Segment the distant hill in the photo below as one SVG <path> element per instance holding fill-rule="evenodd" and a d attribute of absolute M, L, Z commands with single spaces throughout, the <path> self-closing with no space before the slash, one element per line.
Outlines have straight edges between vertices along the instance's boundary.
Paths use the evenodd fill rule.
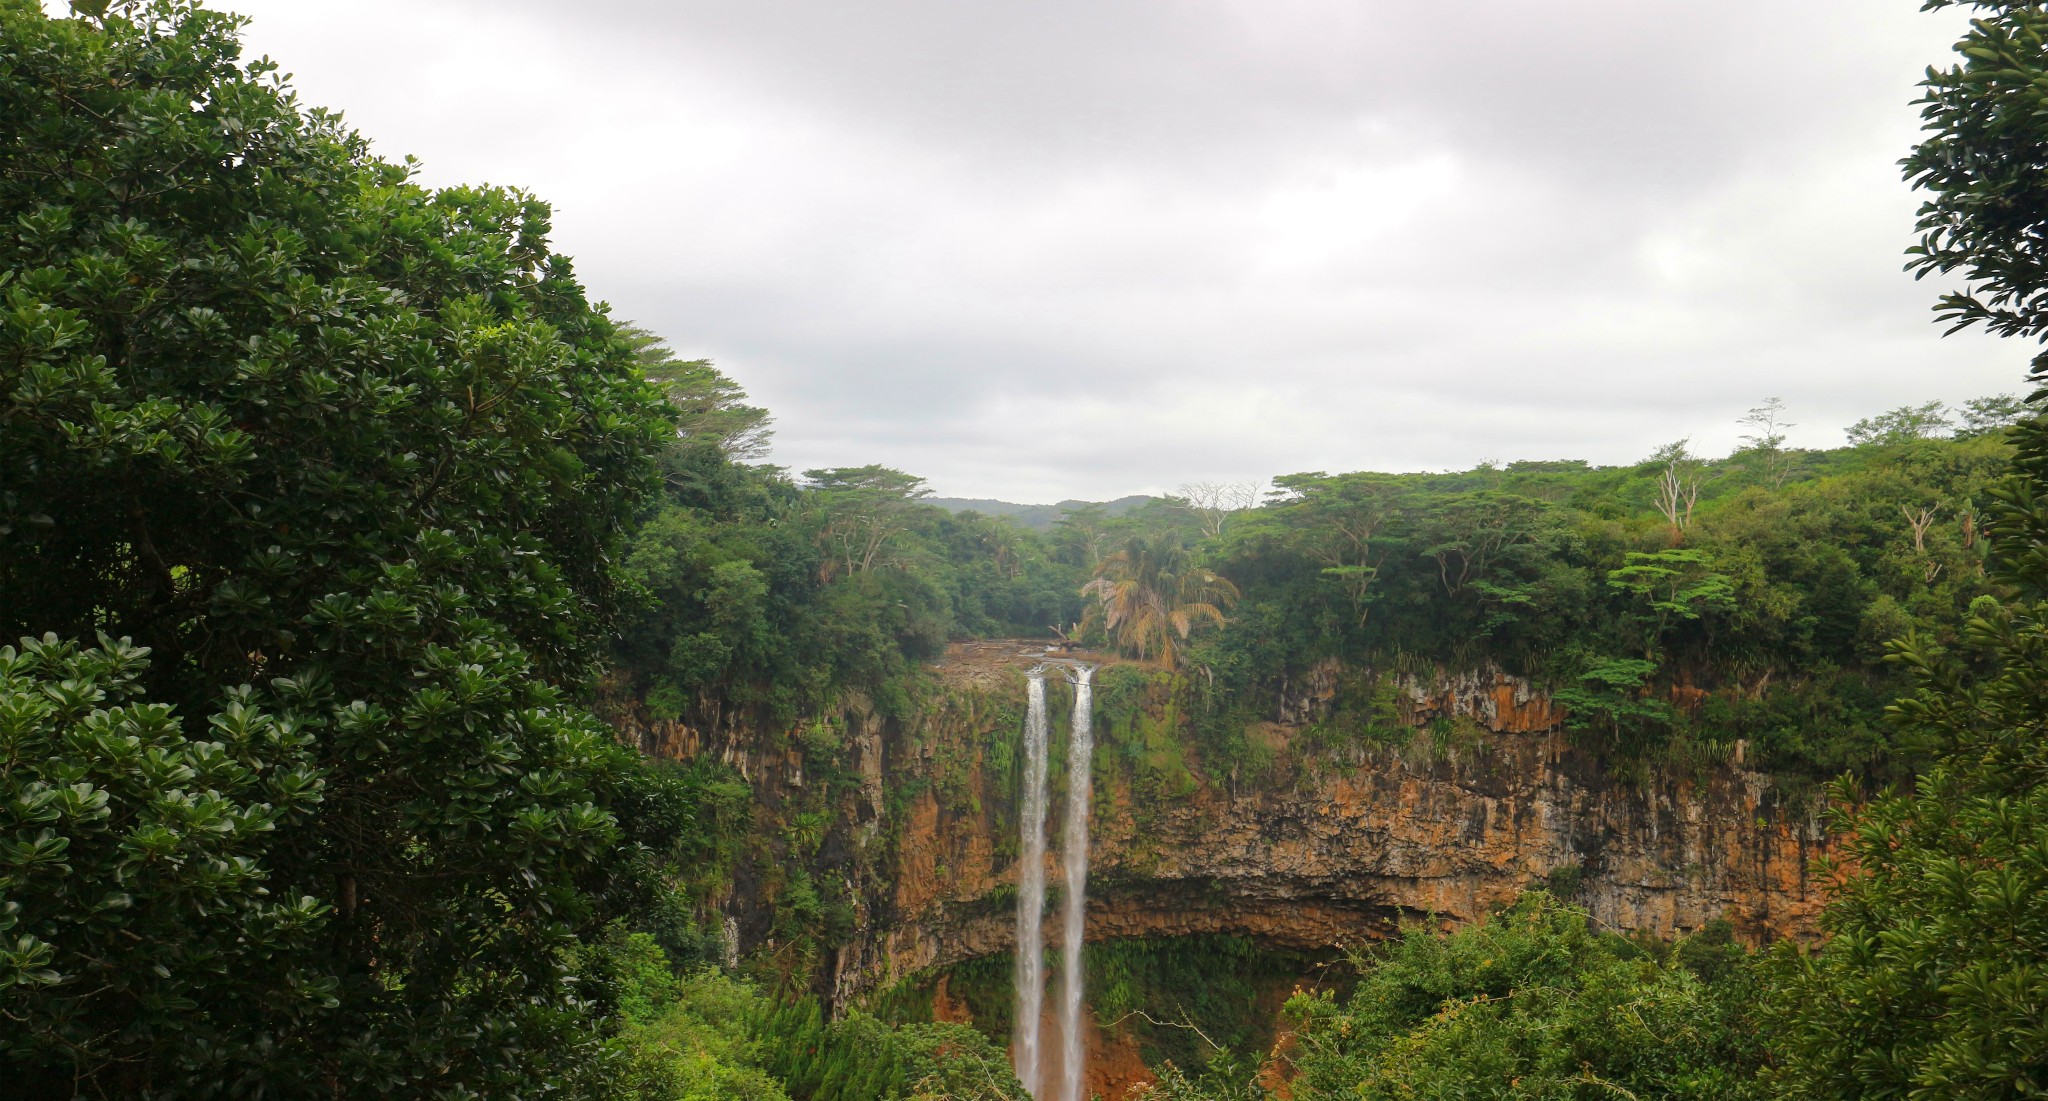
<path fill-rule="evenodd" d="M 989 499 L 925 498 L 925 502 L 955 513 L 974 511 L 986 515 L 1009 517 L 1024 527 L 1047 532 L 1065 512 L 1092 504 L 1100 505 L 1110 516 L 1121 515 L 1155 498 L 1143 494 L 1129 496 L 1106 502 L 1062 501 L 1056 504 L 1019 504 Z"/>

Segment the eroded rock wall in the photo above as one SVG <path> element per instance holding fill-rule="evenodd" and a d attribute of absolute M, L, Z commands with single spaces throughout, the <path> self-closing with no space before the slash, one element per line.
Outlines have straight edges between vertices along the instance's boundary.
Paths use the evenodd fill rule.
<path fill-rule="evenodd" d="M 1575 884 L 1578 899 L 1604 927 L 1673 936 L 1725 916 L 1750 940 L 1809 937 L 1822 897 L 1816 864 L 1827 843 L 1812 806 L 1786 800 L 1772 779 L 1732 761 L 1679 774 L 1644 768 L 1622 782 L 1563 730 L 1563 714 L 1528 683 L 1497 673 L 1398 678 L 1401 716 L 1412 727 L 1438 729 L 1397 745 L 1332 744 L 1315 729 L 1327 717 L 1340 671 L 1325 665 L 1282 694 L 1255 736 L 1270 754 L 1261 769 L 1213 775 L 1194 759 L 1165 786 L 1119 757 L 1111 730 L 1098 763 L 1088 931 L 1091 939 L 1226 932 L 1305 949 L 1361 942 L 1415 920 L 1469 921 L 1542 881 Z M 859 898 L 853 938 L 830 951 L 821 987 L 838 1004 L 926 970 L 1014 948 L 1015 769 L 1000 766 L 1019 736 L 1024 661 L 986 643 L 977 660 L 948 662 L 946 690 L 913 721 L 888 723 L 858 700 L 847 711 L 835 840 L 839 871 Z M 792 801 L 811 780 L 793 739 L 729 730 L 710 736 L 671 724 L 639 724 L 634 731 L 650 752 L 718 754 L 746 774 L 771 807 Z M 743 883 L 728 902 L 752 951 L 768 929 Z M 1172 711 L 1163 695 L 1153 713 Z"/>
<path fill-rule="evenodd" d="M 1467 921 L 1543 881 L 1575 884 L 1578 899 L 1604 927 L 1674 936 L 1725 916 L 1751 941 L 1808 937 L 1822 899 L 1816 865 L 1828 844 L 1811 805 L 1786 802 L 1774 780 L 1732 762 L 1676 776 L 1649 768 L 1622 783 L 1564 732 L 1562 713 L 1524 681 L 1498 673 L 1401 680 L 1404 715 L 1417 724 L 1450 717 L 1477 735 L 1456 740 L 1420 736 L 1408 744 L 1335 753 L 1303 748 L 1303 732 L 1322 717 L 1332 677 L 1315 678 L 1275 709 L 1284 720 L 1260 728 L 1275 757 L 1257 780 L 1196 778 L 1192 789 L 1161 796 L 1114 766 L 1098 769 L 1088 932 L 1091 938 L 1218 933 L 1249 935 L 1289 947 L 1320 948 L 1382 936 L 1409 920 Z M 887 917 L 840 955 L 837 988 L 848 993 L 882 986 L 925 969 L 1014 947 L 1010 898 L 1017 871 L 997 831 L 1015 826 L 994 811 L 1010 800 L 1007 792 L 979 791 L 975 801 L 953 805 L 929 789 L 916 798 L 902 832 Z"/>

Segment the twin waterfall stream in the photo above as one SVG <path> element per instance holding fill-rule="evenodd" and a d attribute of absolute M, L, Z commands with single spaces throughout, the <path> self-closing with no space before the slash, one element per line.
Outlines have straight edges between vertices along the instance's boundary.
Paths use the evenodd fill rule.
<path fill-rule="evenodd" d="M 1045 888 L 1047 788 L 1050 729 L 1046 705 L 1045 664 L 1029 670 L 1019 871 L 1015 981 L 1016 1009 L 1012 1056 L 1020 1081 L 1036 1101 L 1087 1101 L 1083 1093 L 1084 1060 L 1082 947 L 1084 938 L 1092 762 L 1092 666 L 1075 664 L 1070 675 L 1075 691 L 1068 752 L 1068 797 L 1061 844 L 1065 886 L 1062 901 L 1061 983 L 1058 1028 L 1061 1043 L 1060 1080 L 1056 1088 L 1042 1081 L 1044 1056 L 1041 1034 L 1045 990 L 1043 930 Z"/>

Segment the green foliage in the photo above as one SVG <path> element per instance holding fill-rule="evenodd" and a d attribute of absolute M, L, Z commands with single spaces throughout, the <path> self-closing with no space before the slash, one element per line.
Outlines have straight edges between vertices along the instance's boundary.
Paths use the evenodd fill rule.
<path fill-rule="evenodd" d="M 2048 426 L 2030 416 L 2007 434 L 2017 448 L 2017 474 L 1999 489 L 1990 527 L 1993 571 L 2011 587 L 2011 601 L 1973 600 L 1969 626 L 1958 641 L 1908 636 L 1892 656 L 1913 674 L 1916 690 L 1894 708 L 1901 727 L 1939 754 L 1910 790 L 1889 790 L 1866 802 L 1844 785 L 1834 817 L 1853 868 L 1821 919 L 1831 939 L 1815 953 L 1781 955 L 1784 987 L 1773 1024 L 1782 1065 L 1774 1083 L 1784 1097 L 2019 1098 L 2048 1093 L 2048 1088 L 2048 798 L 2048 708 L 2048 556 Z M 1928 135 L 1905 162 L 1911 182 L 1928 192 L 1912 267 L 1920 273 L 1962 274 L 1965 286 L 1942 297 L 1938 312 L 1956 328 L 1979 324 L 2002 335 L 2048 336 L 2047 273 L 2038 249 L 2044 192 L 2037 159 L 2048 146 L 2048 15 L 2034 5 L 1975 3 L 1979 16 L 1957 46 L 1961 64 L 1929 70 L 1922 102 Z M 2034 381 L 2048 373 L 2048 355 L 2034 359 Z"/>
<path fill-rule="evenodd" d="M 1785 1097 L 2013 1098 L 2048 1089 L 2048 1036 L 2039 1007 L 2048 996 L 2048 750 L 2040 734 L 2048 715 L 2042 671 L 2048 652 L 2048 575 L 2035 551 L 2048 527 L 2040 473 L 2048 446 L 2038 425 L 2021 429 L 2023 481 L 2014 482 L 1994 529 L 1994 560 L 2024 595 L 2009 607 L 1981 599 L 1961 643 L 1941 650 L 1914 636 L 1896 646 L 1894 657 L 1913 672 L 1917 688 L 1892 709 L 1906 734 L 1935 749 L 1938 760 L 1906 791 L 1888 790 L 1867 801 L 1848 783 L 1837 785 L 1831 816 L 1852 868 L 1821 917 L 1829 942 L 1813 953 L 1782 952 L 1773 1032 L 1783 1066 L 1774 1081 Z"/>
<path fill-rule="evenodd" d="M 631 1092 L 626 1095 L 638 1101 L 787 1101 L 789 1094 L 765 1068 L 765 1058 L 749 1024 L 768 1011 L 769 999 L 745 982 L 710 970 L 689 975 L 674 984 L 672 1003 L 650 1002 L 646 1018 L 628 1019 L 620 1037 L 631 1056 Z"/>
<path fill-rule="evenodd" d="M 1960 436 L 1971 437 L 2003 433 L 2009 428 L 2031 418 L 2033 412 L 2019 395 L 2003 394 L 1967 400 L 1960 411 L 1962 422 L 1956 433 Z"/>
<path fill-rule="evenodd" d="M 1129 1095 L 1147 1101 L 1265 1101 L 1270 1096 L 1257 1082 L 1253 1075 L 1245 1073 L 1241 1063 L 1234 1059 L 1218 1060 L 1223 1066 L 1212 1065 L 1191 1077 L 1176 1064 L 1169 1062 L 1157 1070 L 1157 1082 L 1146 1092 Z"/>
<path fill-rule="evenodd" d="M 84 650 L 49 639 L 0 648 L 0 996 L 8 1007 L 0 1033 L 0 1055 L 26 1096 L 56 1096 L 74 1085 L 89 1093 L 136 1094 L 158 1079 L 250 1073 L 248 1042 L 284 1032 L 333 1005 L 335 982 L 300 965 L 324 931 L 332 908 L 314 898 L 274 890 L 268 858 L 279 831 L 304 821 L 324 796 L 304 723 L 246 691 L 233 694 L 201 739 L 188 738 L 169 706 L 145 702 L 139 684 L 147 652 L 122 641 Z"/>
<path fill-rule="evenodd" d="M 1099 1024 L 1108 1032 L 1132 1035 L 1147 1066 L 1191 1068 L 1207 1089 L 1248 1087 L 1259 1061 L 1273 1042 L 1272 1004 L 1313 965 L 1307 955 L 1270 948 L 1247 939 L 1224 936 L 1189 936 L 1114 940 L 1086 946 L 1083 959 L 1088 996 Z"/>
<path fill-rule="evenodd" d="M 1729 577 L 1715 571 L 1712 557 L 1701 550 L 1672 548 L 1651 552 L 1627 552 L 1624 566 L 1607 572 L 1606 584 L 1635 598 L 1645 629 L 1644 658 L 1655 661 L 1661 638 L 1674 623 L 1697 621 L 1711 611 L 1726 612 L 1735 608 L 1735 585 Z"/>
<path fill-rule="evenodd" d="M 1130 777 L 1134 813 L 1140 817 L 1141 834 L 1145 817 L 1193 793 L 1197 785 L 1184 735 L 1186 718 L 1176 675 L 1127 665 L 1113 665 L 1100 672 L 1094 695 L 1098 746 L 1093 761 L 1098 783 L 1121 770 Z"/>
<path fill-rule="evenodd" d="M 2048 13 L 2028 5 L 1982 0 L 1925 0 L 1924 9 L 1975 8 L 1982 16 L 1955 48 L 1961 63 L 1929 70 L 1920 102 L 1926 135 L 1903 163 L 1910 183 L 1930 196 L 1919 213 L 1920 243 L 1908 251 L 1915 275 L 1963 273 L 1964 288 L 1942 295 L 1937 314 L 1955 330 L 1978 324 L 1999 335 L 2039 337 L 2048 327 L 2039 291 L 2048 284 L 2048 268 L 2033 246 L 2039 220 L 2035 204 L 2043 185 L 2035 169 L 2048 142 L 2040 111 L 2048 97 L 2039 81 L 2047 69 L 2042 42 L 2048 33 Z"/>
<path fill-rule="evenodd" d="M 739 385 L 705 360 L 680 360 L 661 337 L 639 326 L 622 326 L 618 334 L 631 346 L 644 377 L 660 386 L 676 418 L 676 436 L 690 446 L 708 445 L 728 459 L 741 461 L 758 460 L 768 449 L 770 414 L 764 409 L 744 404 L 747 396 Z"/>
<path fill-rule="evenodd" d="M 1583 882 L 1584 870 L 1582 865 L 1572 863 L 1560 865 L 1552 869 L 1544 878 L 1544 889 L 1554 897 L 1562 901 L 1569 902 L 1577 898 Z"/>
<path fill-rule="evenodd" d="M 892 1026 L 858 1010 L 839 1021 L 825 1023 L 815 998 L 799 998 L 782 1001 L 761 1022 L 757 1029 L 771 1069 L 786 1082 L 791 1097 L 801 1101 L 1025 1101 L 1028 1097 L 1010 1069 L 1008 1054 L 971 1026 L 951 1024 L 912 1024 Z"/>
<path fill-rule="evenodd" d="M 2048 990 L 2048 818 L 2048 762 L 2039 748 L 2040 684 L 2031 673 L 2016 674 L 1988 687 L 1988 714 L 1964 718 L 1941 706 L 1939 697 L 1920 700 L 1946 732 L 2020 720 L 2028 725 L 1967 738 L 1961 753 L 1923 776 L 1912 794 L 1887 794 L 1859 813 L 1837 812 L 1859 870 L 1832 899 L 1821 923 L 1832 939 L 1818 953 L 1784 958 L 1784 987 L 1774 1034 L 1783 1054 L 1782 1091 L 1789 1097 L 2013 1098 L 2034 1095 L 2048 1085 L 2048 1025 L 2039 1009 Z M 2014 628 L 2029 635 L 2027 649 L 2038 656 L 2048 635 L 2032 615 Z M 2030 694 L 2024 703 L 2009 697 L 2016 689 Z"/>
<path fill-rule="evenodd" d="M 1368 750 L 1409 746 L 1418 731 L 1403 708 L 1403 694 L 1395 677 L 1366 670 L 1345 670 L 1327 713 L 1309 724 L 1298 737 L 1305 764 L 1328 762 L 1348 771 L 1364 764 Z"/>
<path fill-rule="evenodd" d="M 686 439 L 673 447 L 667 464 L 692 471 L 688 478 L 671 479 L 667 503 L 635 536 L 625 564 L 630 578 L 653 598 L 615 646 L 615 659 L 656 715 L 700 717 L 737 711 L 768 727 L 798 722 L 840 703 L 848 691 L 866 694 L 880 707 L 901 699 L 917 662 L 937 656 L 950 636 L 1003 633 L 1043 634 L 1050 625 L 1078 619 L 1081 571 L 1052 561 L 1041 537 L 1004 520 L 948 512 L 919 502 L 920 480 L 878 467 L 811 472 L 800 485 L 773 468 L 743 466 Z"/>
<path fill-rule="evenodd" d="M 321 658 L 306 617 L 329 593 L 364 590 L 386 566 L 408 562 L 428 584 L 460 587 L 552 679 L 584 676 L 617 603 L 608 547 L 649 486 L 657 394 L 634 376 L 632 354 L 547 247 L 547 206 L 516 191 L 463 188 L 434 192 L 408 182 L 409 168 L 377 160 L 332 114 L 301 111 L 266 63 L 240 63 L 236 19 L 173 0 L 121 6 L 103 20 L 51 20 L 32 2 L 0 4 L 0 96 L 9 106 L 0 122 L 0 210 L 17 230 L 0 237 L 0 432 L 0 628 L 88 638 L 98 627 L 131 635 L 153 648 L 152 680 L 168 703 L 203 704 L 223 687 Z M 429 533 L 464 553 L 421 557 Z"/>
<path fill-rule="evenodd" d="M 587 984 L 599 990 L 609 1032 L 583 1072 L 583 1087 L 594 1095 L 650 1101 L 1005 1101 L 1026 1099 L 1009 1068 L 1007 1054 L 977 1031 L 962 1025 L 909 1024 L 892 1026 L 858 1010 L 837 1021 L 827 1021 L 816 998 L 787 994 L 776 998 L 754 982 L 712 969 L 676 965 L 652 936 L 618 926 L 573 954 Z"/>
<path fill-rule="evenodd" d="M 1847 429 L 1846 436 L 1850 445 L 1895 445 L 1945 435 L 1954 427 L 1946 406 L 1937 400 L 1917 406 L 1902 406 L 1874 417 L 1860 420 Z"/>
<path fill-rule="evenodd" d="M 1139 659 L 1153 659 L 1172 669 L 1192 631 L 1202 625 L 1220 626 L 1226 621 L 1223 611 L 1235 603 L 1240 593 L 1232 583 L 1196 563 L 1185 546 L 1135 535 L 1098 564 L 1095 575 L 1082 592 L 1094 599 L 1083 622 L 1083 630 L 1099 630 L 1120 650 Z"/>
<path fill-rule="evenodd" d="M 877 465 L 788 474 L 759 465 L 768 419 L 726 375 L 604 315 L 549 246 L 549 208 L 516 190 L 421 187 L 328 113 L 302 109 L 268 63 L 241 60 L 238 20 L 181 0 L 80 4 L 57 20 L 32 0 L 0 1 L 0 638 L 0 745 L 0 1059 L 29 1095 L 754 1098 L 765 1101 L 1021 1097 L 1001 1050 L 973 1028 L 825 1014 L 708 968 L 724 952 L 711 910 L 749 859 L 792 973 L 854 936 L 853 856 L 834 837 L 852 778 L 837 710 L 853 702 L 899 721 L 946 708 L 916 671 L 956 636 L 1063 631 L 1091 596 L 1104 637 L 1183 671 L 1104 673 L 1101 770 L 1125 770 L 1143 807 L 1264 771 L 1273 755 L 1246 731 L 1330 658 L 1352 678 L 1304 742 L 1349 756 L 1408 737 L 1397 674 L 1499 666 L 1543 681 L 1603 750 L 1703 759 L 1745 737 L 1766 767 L 1901 776 L 1920 752 L 1941 756 L 1917 787 L 1841 813 L 1861 874 L 1828 912 L 1829 945 L 1782 961 L 1780 1087 L 1798 1096 L 2022 1097 L 2044 1091 L 2048 875 L 2048 711 L 2048 432 L 2013 398 L 1903 407 L 1856 424 L 1843 452 L 1788 451 L 1780 401 L 1753 409 L 1743 451 L 1714 462 L 1673 446 L 1630 468 L 1530 462 L 1443 475 L 1289 475 L 1268 507 L 1199 517 L 1182 502 L 1067 513 L 1050 533 L 926 504 L 922 479 Z M 1302 996 L 1299 1097 L 1757 1097 L 1753 971 L 1720 934 L 1661 950 L 1590 932 L 1584 916 L 1537 893 L 1481 926 L 1396 943 L 1351 997 Z M 1944 316 L 2009 334 L 2048 334 L 2038 236 L 2048 24 L 2033 6 L 1985 2 L 1959 68 L 1928 78 L 1929 137 L 1907 168 L 1930 191 L 1915 268 L 1966 276 Z M 1136 1034 L 1168 1097 L 1249 1097 L 1269 955 L 1230 939 L 1098 945 L 1086 961 L 1099 1014 Z M 786 732 L 813 782 L 757 830 L 753 791 L 725 765 L 645 763 L 577 705 L 605 658 L 652 717 Z M 974 737 L 930 746 L 927 788 L 965 814 L 976 766 L 1002 790 L 1016 778 L 1013 713 L 946 715 Z M 1483 730 L 1445 718 L 1427 732 L 1430 753 L 1483 752 Z M 1878 658 L 1899 637 L 1898 664 L 1919 679 L 1891 735 L 1878 706 L 1902 680 Z M 2015 451 L 2027 480 L 1993 486 Z"/>
<path fill-rule="evenodd" d="M 1591 658 L 1586 663 L 1575 681 L 1561 686 L 1553 692 L 1553 699 L 1568 710 L 1567 724 L 1574 729 L 1604 729 L 1615 745 L 1640 745 L 1651 732 L 1668 728 L 1676 716 L 1668 702 L 1644 696 L 1658 665 L 1652 660 L 1628 658 Z"/>
<path fill-rule="evenodd" d="M 718 963 L 725 954 L 724 931 L 706 917 L 716 913 L 711 903 L 728 891 L 754 825 L 754 792 L 736 770 L 707 756 L 688 761 L 640 760 L 623 767 L 611 806 L 622 827 L 622 845 L 612 855 L 608 909 L 629 914 L 635 928 L 648 934 L 680 966 Z"/>
<path fill-rule="evenodd" d="M 1752 744 L 1751 762 L 1813 781 L 1850 769 L 1866 775 L 1903 775 L 1913 758 L 1883 730 L 1882 703 L 1904 683 L 1882 660 L 1885 641 L 1912 630 L 1944 642 L 1954 639 L 1970 601 L 1998 590 L 1983 568 L 1982 517 L 2012 452 L 2001 431 L 1824 452 L 1763 449 L 1785 423 L 1781 406 L 1757 424 L 1755 445 L 1724 460 L 1691 460 L 1699 493 L 1674 547 L 1671 522 L 1657 510 L 1670 463 L 1655 457 L 1635 467 L 1595 468 L 1579 462 L 1521 462 L 1452 474 L 1300 474 L 1276 480 L 1284 495 L 1235 519 L 1223 538 L 1203 547 L 1210 565 L 1244 593 L 1226 628 L 1190 650 L 1201 672 L 1194 724 L 1205 765 L 1256 758 L 1245 727 L 1273 718 L 1273 702 L 1328 658 L 1373 676 L 1498 667 L 1546 687 L 1604 750 L 1655 760 L 1691 745 Z M 1364 695 L 1344 690 L 1318 725 L 1315 743 L 1343 756 L 1353 731 L 1379 728 Z M 1674 705 L 1673 685 L 1702 691 Z M 1986 426 L 2008 414 L 1986 405 Z"/>
<path fill-rule="evenodd" d="M 652 936 L 615 929 L 606 939 L 579 953 L 582 969 L 607 990 L 613 1032 L 595 1066 L 592 1094 L 647 1101 L 789 1101 L 781 1084 L 768 1072 L 752 1025 L 770 1011 L 771 1000 L 747 982 L 712 970 L 687 970 L 679 975 Z"/>
<path fill-rule="evenodd" d="M 153 654 L 149 669 L 94 674 L 150 699 L 103 721 L 74 713 L 26 722 L 60 754 L 18 782 L 108 785 L 109 828 L 191 862 L 145 875 L 102 852 L 81 820 L 52 830 L 79 850 L 57 908 L 35 912 L 32 934 L 59 955 L 26 971 L 70 974 L 111 921 L 191 923 L 190 937 L 110 948 L 100 964 L 111 991 L 60 981 L 0 1027 L 15 1075 L 41 1085 L 122 1057 L 114 1093 L 511 1097 L 567 1087 L 590 1039 L 565 954 L 614 907 L 636 905 L 661 886 L 645 830 L 620 817 L 662 806 L 634 756 L 568 697 L 587 684 L 625 600 L 614 545 L 657 483 L 656 451 L 672 432 L 632 348 L 549 248 L 547 206 L 501 188 L 423 189 L 329 113 L 303 110 L 266 62 L 241 61 L 237 19 L 178 0 L 110 4 L 81 19 L 53 19 L 31 0 L 0 2 L 0 433 L 0 636 L 130 637 Z M 152 742 L 141 766 L 97 758 L 78 727 Z M 183 795 L 220 836 L 185 840 L 149 783 Z M 164 915 L 118 914 L 128 881 L 170 890 Z M 94 1017 L 150 990 L 164 995 L 132 1023 Z M 319 802 L 263 789 L 289 775 L 321 784 Z M 182 986 L 210 971 L 233 979 L 190 1005 Z M 278 937 L 320 922 L 282 964 Z M 79 1040 L 71 1051 L 34 1046 L 61 1034 Z M 39 837 L 22 853 L 55 868 Z"/>
<path fill-rule="evenodd" d="M 1297 995 L 1288 1006 L 1298 1026 L 1294 1098 L 1445 1099 L 1484 1097 L 1592 1101 L 1617 1097 L 1735 1099 L 1765 1096 L 1752 1078 L 1763 1057 L 1750 1015 L 1757 990 L 1748 958 L 1719 927 L 1665 951 L 1591 931 L 1585 914 L 1534 891 L 1500 914 L 1447 935 L 1413 929 L 1375 961 L 1359 960 L 1363 975 L 1349 999 L 1326 994 Z"/>

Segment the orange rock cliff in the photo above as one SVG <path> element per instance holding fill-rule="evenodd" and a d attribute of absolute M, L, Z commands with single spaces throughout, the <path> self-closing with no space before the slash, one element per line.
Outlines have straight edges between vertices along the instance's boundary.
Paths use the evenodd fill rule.
<path fill-rule="evenodd" d="M 1273 702 L 1273 719 L 1250 732 L 1263 753 L 1256 766 L 1211 770 L 1195 759 L 1169 676 L 1128 677 L 1122 706 L 1140 718 L 1120 730 L 1099 699 L 1088 938 L 1228 933 L 1299 949 L 1359 944 L 1417 919 L 1456 923 L 1485 914 L 1534 884 L 1566 882 L 1603 927 L 1673 936 L 1725 917 L 1750 941 L 1809 937 L 1822 899 L 1819 862 L 1828 845 L 1811 800 L 1789 800 L 1775 780 L 1731 760 L 1682 772 L 1646 767 L 1618 777 L 1564 729 L 1563 715 L 1528 682 L 1496 672 L 1395 678 L 1401 718 L 1420 733 L 1398 745 L 1319 737 L 1342 671 L 1328 664 Z M 820 796 L 827 769 L 813 755 L 832 752 L 834 827 L 820 854 L 854 901 L 853 933 L 824 957 L 817 987 L 835 1007 L 954 962 L 1013 950 L 1016 840 L 1014 759 L 1030 650 L 1017 642 L 956 645 L 913 717 L 884 720 L 866 700 L 847 700 L 831 743 L 745 729 L 623 719 L 622 726 L 647 752 L 682 757 L 711 753 L 737 768 L 757 790 L 766 816 Z M 739 953 L 774 946 L 766 909 L 744 875 L 721 902 Z M 1055 753 L 1064 742 L 1065 697 L 1055 703 Z"/>

